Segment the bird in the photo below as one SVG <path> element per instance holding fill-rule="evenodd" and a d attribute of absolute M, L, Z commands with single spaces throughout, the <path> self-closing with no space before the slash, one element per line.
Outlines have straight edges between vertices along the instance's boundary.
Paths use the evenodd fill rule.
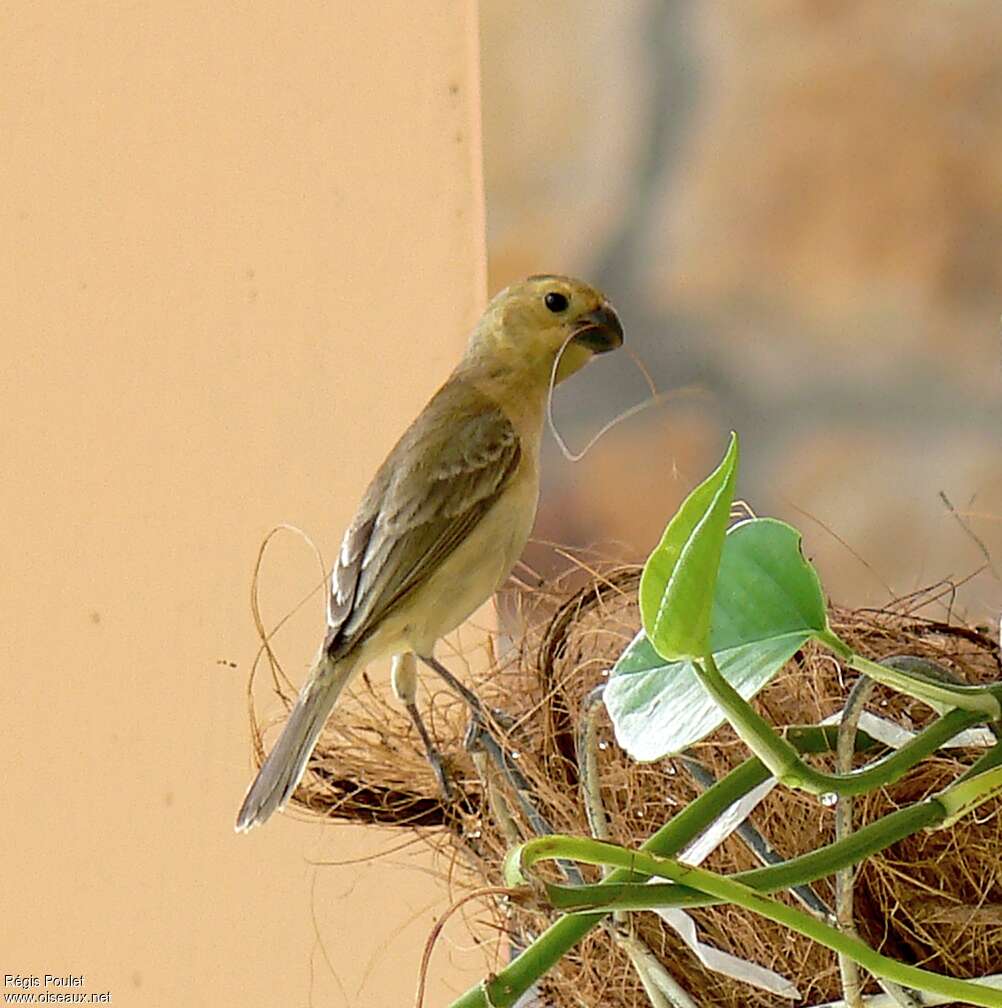
<path fill-rule="evenodd" d="M 454 370 L 393 447 L 373 477 L 342 540 L 329 585 L 326 632 L 312 668 L 280 736 L 248 790 L 237 817 L 236 831 L 245 832 L 283 808 L 297 787 L 321 731 L 345 687 L 368 664 L 382 658 L 393 658 L 394 688 L 414 718 L 415 656 L 442 674 L 472 702 L 476 699 L 434 658 L 434 643 L 460 625 L 504 583 L 525 547 L 534 522 L 539 494 L 540 447 L 548 397 L 553 385 L 571 376 L 595 357 L 623 344 L 623 330 L 618 314 L 602 292 L 579 279 L 555 274 L 539 274 L 509 285 L 490 300 Z M 418 727 L 431 756 L 430 741 L 419 720 Z M 440 763 L 435 769 L 444 784 Z"/>

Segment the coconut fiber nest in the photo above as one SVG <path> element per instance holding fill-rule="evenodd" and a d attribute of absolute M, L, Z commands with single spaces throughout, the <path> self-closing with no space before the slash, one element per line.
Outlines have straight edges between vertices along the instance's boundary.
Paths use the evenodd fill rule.
<path fill-rule="evenodd" d="M 447 856 L 448 873 L 470 887 L 502 886 L 501 863 L 511 844 L 536 834 L 537 822 L 484 759 L 469 752 L 467 708 L 428 672 L 421 703 L 430 731 L 447 760 L 459 798 L 444 803 L 415 730 L 386 690 L 363 677 L 330 721 L 293 804 L 329 820 L 399 827 L 413 832 Z M 583 699 L 601 682 L 640 624 L 636 601 L 639 567 L 619 567 L 603 573 L 576 571 L 546 588 L 519 594 L 514 604 L 519 634 L 494 641 L 501 655 L 468 670 L 465 680 L 488 707 L 505 713 L 489 727 L 525 777 L 534 807 L 555 832 L 589 835 L 575 750 Z M 1002 815 L 995 799 L 947 830 L 916 833 L 866 861 L 855 883 L 855 921 L 861 938 L 890 957 L 958 977 L 971 978 L 1002 970 Z M 702 1006 L 814 1005 L 842 997 L 836 955 L 785 928 L 730 905 L 691 910 L 701 941 L 781 973 L 799 989 L 801 1001 L 792 1002 L 709 971 L 653 913 L 631 914 L 632 928 L 680 985 Z M 597 755 L 601 790 L 613 841 L 634 848 L 706 788 L 709 774 L 718 780 L 749 755 L 728 726 L 688 750 L 687 757 L 639 765 L 619 749 L 604 711 L 599 719 Z M 929 597 L 915 596 L 883 611 L 833 609 L 830 620 L 838 635 L 872 660 L 905 654 L 933 660 L 966 682 L 1002 679 L 999 646 L 981 629 L 911 615 Z M 597 928 L 543 980 L 540 994 L 544 1005 L 631 1008 L 650 1005 L 628 959 L 603 928 Z M 842 709 L 856 677 L 827 652 L 809 645 L 796 654 L 754 703 L 772 725 L 814 724 Z M 835 810 L 814 796 L 777 786 L 757 807 L 748 820 L 784 860 L 833 842 Z M 896 784 L 855 800 L 855 828 L 940 790 L 985 750 L 946 749 L 921 763 Z M 489 968 L 498 969 L 556 916 L 546 909 L 485 898 L 496 938 Z M 924 704 L 876 686 L 866 709 L 909 729 L 920 729 L 934 716 Z M 761 866 L 744 841 L 734 833 L 705 862 L 715 872 L 731 873 Z M 823 879 L 812 886 L 817 899 L 834 906 L 833 880 Z M 835 770 L 833 757 L 812 757 L 822 769 Z"/>

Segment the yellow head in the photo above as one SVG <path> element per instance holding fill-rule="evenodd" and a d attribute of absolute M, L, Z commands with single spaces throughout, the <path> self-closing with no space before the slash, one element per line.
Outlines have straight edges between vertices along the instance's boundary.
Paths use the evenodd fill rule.
<path fill-rule="evenodd" d="M 579 280 L 561 275 L 536 275 L 509 286 L 492 299 L 471 337 L 463 363 L 487 370 L 495 377 L 549 383 L 558 354 L 560 358 L 555 377 L 558 382 L 579 370 L 596 354 L 615 349 L 623 343 L 623 330 L 615 311 L 601 292 Z"/>

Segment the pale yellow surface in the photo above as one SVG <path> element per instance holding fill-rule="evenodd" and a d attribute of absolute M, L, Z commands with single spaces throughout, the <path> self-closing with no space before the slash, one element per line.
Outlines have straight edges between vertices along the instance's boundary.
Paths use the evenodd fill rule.
<path fill-rule="evenodd" d="M 397 857 L 373 866 L 313 869 L 307 860 L 350 858 L 388 846 L 400 837 L 277 819 L 247 837 L 233 834 L 233 818 L 251 774 L 243 684 L 255 644 L 248 604 L 251 568 L 260 537 L 278 521 L 297 523 L 332 555 L 367 477 L 457 357 L 484 296 L 475 11 L 472 3 L 325 4 L 14 3 L 3 10 L 0 113 L 0 322 L 4 340 L 0 712 L 2 887 L 0 974 L 85 974 L 84 991 L 111 991 L 116 1006 L 409 1005 L 421 943 L 444 898 L 442 887 Z M 278 545 L 268 568 L 267 601 L 273 618 L 302 594 L 316 574 L 306 550 L 290 539 Z M 322 630 L 317 601 L 281 644 L 292 675 L 301 675 Z M 480 960 L 437 955 L 429 1005 L 466 986 Z M 313 916 L 337 980 L 316 946 Z"/>

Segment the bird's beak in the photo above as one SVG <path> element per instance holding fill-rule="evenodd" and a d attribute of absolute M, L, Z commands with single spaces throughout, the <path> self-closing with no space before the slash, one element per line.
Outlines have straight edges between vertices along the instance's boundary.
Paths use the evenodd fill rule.
<path fill-rule="evenodd" d="M 580 318 L 573 335 L 572 342 L 579 344 L 597 354 L 610 351 L 622 345 L 624 336 L 621 323 L 614 309 L 606 302 Z"/>

